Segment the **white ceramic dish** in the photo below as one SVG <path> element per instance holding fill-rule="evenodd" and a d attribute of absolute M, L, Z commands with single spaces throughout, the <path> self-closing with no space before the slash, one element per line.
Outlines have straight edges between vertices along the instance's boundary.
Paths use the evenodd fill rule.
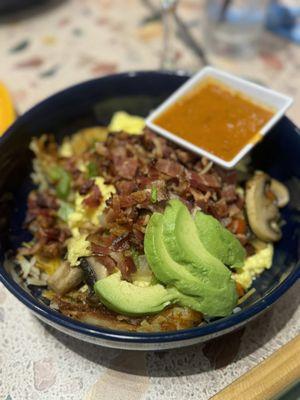
<path fill-rule="evenodd" d="M 222 82 L 227 86 L 243 94 L 259 104 L 275 110 L 273 117 L 263 126 L 259 133 L 263 136 L 267 134 L 271 129 L 280 119 L 293 102 L 292 98 L 288 96 L 228 73 L 212 67 L 205 67 L 191 78 L 160 105 L 156 110 L 152 112 L 146 120 L 146 124 L 149 128 L 182 146 L 196 153 L 204 156 L 210 159 L 214 162 L 226 168 L 232 168 L 240 161 L 243 156 L 251 150 L 256 143 L 249 143 L 243 147 L 237 155 L 231 161 L 226 161 L 199 147 L 185 140 L 173 133 L 155 124 L 154 121 L 158 116 L 172 105 L 181 97 L 185 95 L 203 80 L 210 77 Z"/>

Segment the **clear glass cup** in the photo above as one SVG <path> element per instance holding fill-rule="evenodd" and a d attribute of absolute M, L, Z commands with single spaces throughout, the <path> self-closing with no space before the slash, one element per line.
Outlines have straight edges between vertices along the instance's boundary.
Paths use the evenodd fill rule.
<path fill-rule="evenodd" d="M 161 0 L 161 6 L 163 25 L 163 50 L 162 48 L 160 67 L 163 69 L 169 70 L 176 69 L 176 47 L 177 37 L 176 18 L 176 11 L 178 3 L 178 0 Z"/>
<path fill-rule="evenodd" d="M 209 57 L 213 56 L 222 57 L 229 57 L 233 58 L 250 57 L 256 52 L 263 28 L 268 0 L 206 0 L 205 5 L 205 11 L 203 23 L 203 44 Z"/>

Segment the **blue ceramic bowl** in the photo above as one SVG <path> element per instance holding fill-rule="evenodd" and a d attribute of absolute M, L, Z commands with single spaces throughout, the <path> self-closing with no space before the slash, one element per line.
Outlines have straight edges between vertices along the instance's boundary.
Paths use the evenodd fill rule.
<path fill-rule="evenodd" d="M 299 216 L 300 206 L 300 140 L 299 131 L 288 118 L 283 118 L 261 144 L 256 147 L 252 153 L 255 168 L 262 169 L 287 184 L 290 190 L 291 202 L 282 212 L 286 223 L 283 228 L 283 238 L 275 247 L 275 254 L 272 268 L 261 275 L 254 283 L 256 291 L 242 306 L 242 310 L 228 317 L 213 321 L 207 325 L 191 329 L 166 333 L 130 333 L 105 329 L 78 322 L 60 314 L 39 301 L 37 291 L 26 291 L 15 281 L 10 271 L 4 270 L 3 261 L 5 252 L 16 249 L 22 241 L 28 239 L 28 234 L 22 227 L 26 209 L 26 197 L 32 187 L 30 183 L 31 154 L 28 150 L 28 144 L 33 136 L 38 136 L 45 132 L 53 132 L 58 138 L 76 131 L 80 128 L 96 124 L 107 124 L 115 111 L 121 110 L 145 116 L 184 82 L 188 77 L 181 74 L 158 72 L 140 72 L 114 75 L 86 82 L 67 89 L 45 100 L 20 117 L 0 140 L 0 183 L 2 196 L 0 206 L 0 250 L 2 265 L 0 269 L 0 279 L 9 290 L 38 317 L 48 324 L 66 333 L 83 340 L 105 346 L 127 349 L 157 350 L 189 345 L 216 337 L 237 329 L 272 306 L 293 284 L 300 276 L 298 248 L 300 228 Z M 12 192 L 12 196 L 4 195 Z"/>

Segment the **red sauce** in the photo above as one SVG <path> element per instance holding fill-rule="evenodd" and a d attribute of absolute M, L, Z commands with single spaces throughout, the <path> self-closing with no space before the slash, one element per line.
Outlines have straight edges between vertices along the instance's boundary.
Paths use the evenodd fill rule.
<path fill-rule="evenodd" d="M 261 128 L 270 120 L 273 115 L 272 111 L 259 104 L 255 103 L 250 99 L 245 97 L 242 93 L 233 90 L 222 83 L 216 80 L 209 78 L 200 84 L 181 98 L 158 116 L 154 121 L 154 123 L 199 147 L 213 154 L 226 161 L 232 160 L 247 143 L 256 142 L 259 138 Z"/>

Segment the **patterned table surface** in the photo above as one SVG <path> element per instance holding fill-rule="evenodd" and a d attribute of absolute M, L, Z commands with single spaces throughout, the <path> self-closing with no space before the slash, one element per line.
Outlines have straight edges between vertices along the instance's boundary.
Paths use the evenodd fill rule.
<path fill-rule="evenodd" d="M 72 339 L 45 326 L 34 317 L 0 284 L 0 399 L 11 400 L 85 399 L 94 400 L 207 399 L 298 334 L 300 330 L 299 282 L 266 314 L 248 325 L 246 329 L 207 344 L 161 353 L 131 352 L 103 349 Z M 156 13 L 158 2 L 146 0 L 61 0 L 36 10 L 11 17 L 0 17 L 0 77 L 10 88 L 17 108 L 20 113 L 57 90 L 83 80 L 117 71 L 158 68 L 161 48 L 161 26 Z M 300 122 L 300 48 L 265 32 L 262 38 L 260 52 L 251 60 L 235 63 L 223 62 L 222 66 L 282 91 L 294 97 L 295 102 L 288 114 L 299 126 Z M 195 36 L 201 38 L 201 0 L 182 0 L 179 11 L 182 18 Z M 202 66 L 190 50 L 178 43 L 178 62 L 181 67 L 192 70 Z"/>

